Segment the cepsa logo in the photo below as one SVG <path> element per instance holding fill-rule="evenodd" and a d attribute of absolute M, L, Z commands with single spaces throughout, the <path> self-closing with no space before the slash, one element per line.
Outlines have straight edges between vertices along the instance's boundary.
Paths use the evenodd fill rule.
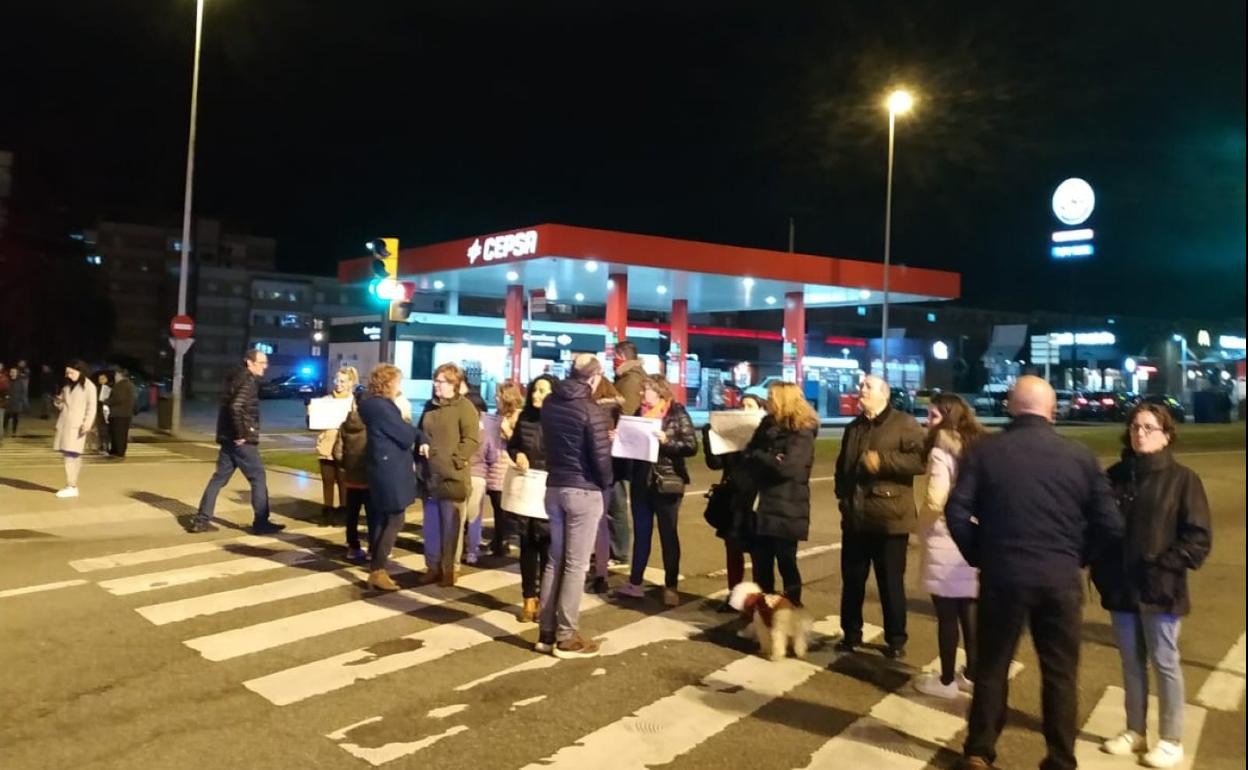
<path fill-rule="evenodd" d="M 474 264 L 479 258 L 486 262 L 536 254 L 538 234 L 536 230 L 529 230 L 520 232 L 488 237 L 483 242 L 476 238 L 466 252 L 470 264 Z"/>

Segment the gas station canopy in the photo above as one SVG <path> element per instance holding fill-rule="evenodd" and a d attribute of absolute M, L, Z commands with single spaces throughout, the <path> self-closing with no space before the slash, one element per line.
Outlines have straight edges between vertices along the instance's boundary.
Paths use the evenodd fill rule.
<path fill-rule="evenodd" d="M 415 281 L 420 292 L 458 292 L 464 296 L 505 297 L 509 286 L 523 286 L 527 291 L 544 290 L 548 301 L 589 305 L 606 305 L 611 276 L 627 275 L 629 308 L 667 312 L 675 299 L 687 300 L 690 312 L 758 310 L 783 307 L 786 295 L 801 292 L 806 307 L 877 304 L 883 301 L 884 275 L 883 264 L 813 255 L 723 245 L 553 224 L 543 225 L 400 250 L 398 266 L 400 280 Z M 939 270 L 894 266 L 890 268 L 890 303 L 950 300 L 960 296 L 960 274 Z M 341 283 L 364 282 L 371 277 L 368 257 L 340 262 L 338 276 Z"/>

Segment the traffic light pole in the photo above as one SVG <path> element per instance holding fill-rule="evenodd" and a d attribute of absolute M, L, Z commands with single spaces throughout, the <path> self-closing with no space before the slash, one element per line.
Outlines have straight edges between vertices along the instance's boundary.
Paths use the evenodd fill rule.
<path fill-rule="evenodd" d="M 197 115 L 197 106 L 204 0 L 197 0 L 195 36 L 187 158 L 182 235 L 181 241 L 178 298 L 178 316 L 185 316 L 187 311 L 187 300 L 194 164 Z M 185 353 L 189 346 L 179 339 L 174 347 L 174 368 L 172 388 L 172 405 L 170 432 L 175 435 L 180 431 L 183 391 L 183 373 Z"/>
<path fill-rule="evenodd" d="M 381 311 L 381 336 L 379 346 L 379 363 L 392 363 L 391 358 L 391 347 L 390 343 L 391 327 L 389 305 Z"/>

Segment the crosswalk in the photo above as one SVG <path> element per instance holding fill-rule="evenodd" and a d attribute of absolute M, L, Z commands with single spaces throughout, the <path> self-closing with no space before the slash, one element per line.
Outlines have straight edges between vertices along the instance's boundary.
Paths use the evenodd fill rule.
<path fill-rule="evenodd" d="M 63 457 L 52 449 L 51 438 L 38 440 L 24 439 L 9 439 L 0 444 L 0 467 L 15 469 L 29 469 L 59 467 L 63 465 Z M 154 443 L 130 443 L 127 449 L 125 464 L 131 465 L 155 462 L 195 462 L 165 445 Z M 89 465 L 105 465 L 116 462 L 102 455 L 91 453 L 83 455 L 84 462 Z"/>
<path fill-rule="evenodd" d="M 235 685 L 280 710 L 310 704 L 334 714 L 333 700 L 393 683 L 438 682 L 437 687 L 412 700 L 381 699 L 373 713 L 355 708 L 313 733 L 348 763 L 379 767 L 438 766 L 496 732 L 536 720 L 548 726 L 542 740 L 517 755 L 510 767 L 624 770 L 658 767 L 696 757 L 763 725 L 783 703 L 799 709 L 814 689 L 848 683 L 862 693 L 863 705 L 832 734 L 814 735 L 782 763 L 759 766 L 811 770 L 857 767 L 879 770 L 920 770 L 941 764 L 940 755 L 959 751 L 970 698 L 944 700 L 922 695 L 907 684 L 911 670 L 874 657 L 855 663 L 885 672 L 879 679 L 842 672 L 844 657 L 834 649 L 840 619 L 833 615 L 815 622 L 810 652 L 804 660 L 767 661 L 735 637 L 738 618 L 715 611 L 723 590 L 697 597 L 686 591 L 682 605 L 649 614 L 633 605 L 621 608 L 592 593 L 582 597 L 582 620 L 601 644 L 601 656 L 589 661 L 566 661 L 530 651 L 537 629 L 518 620 L 514 608 L 520 575 L 514 562 L 493 569 L 467 570 L 455 587 L 425 586 L 382 595 L 360 591 L 365 569 L 332 561 L 340 531 L 330 527 L 303 527 L 272 536 L 241 536 L 79 558 L 68 564 L 81 578 L 64 582 L 123 604 L 206 666 L 220 667 Z M 1189 704 L 1186 743 L 1189 768 L 1197 752 L 1206 713 L 1242 699 L 1243 636 L 1216 673 L 1239 681 L 1207 685 L 1209 705 Z M 1112 686 L 1103 692 L 1080 737 L 1081 767 L 1110 767 L 1096 749 L 1099 740 L 1122 728 L 1122 693 Z M 560 721 L 551 718 L 563 705 L 602 691 L 627 691 L 640 682 L 640 693 Z M 421 555 L 397 549 L 389 570 L 404 585 L 423 564 Z M 706 660 L 694 676 L 672 675 L 672 660 Z M 880 637 L 882 629 L 867 624 L 865 641 Z M 1015 661 L 1010 677 L 1025 670 Z M 701 575 L 705 587 L 720 582 Z"/>

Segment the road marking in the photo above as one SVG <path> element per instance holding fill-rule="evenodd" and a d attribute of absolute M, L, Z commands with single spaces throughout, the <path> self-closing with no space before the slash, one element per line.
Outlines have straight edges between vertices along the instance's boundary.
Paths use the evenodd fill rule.
<path fill-rule="evenodd" d="M 270 535 L 250 535 L 232 538 L 203 541 L 166 547 L 124 552 L 72 561 L 68 565 L 80 572 L 89 572 L 138 565 L 224 550 L 231 546 L 271 546 L 276 542 L 305 542 L 342 532 L 342 527 L 314 527 L 288 530 Z"/>
<path fill-rule="evenodd" d="M 545 758 L 526 766 L 524 770 L 563 768 L 570 770 L 592 767 L 596 770 L 631 770 L 668 764 L 822 671 L 838 656 L 829 640 L 822 648 L 811 653 L 808 660 L 788 659 L 774 662 L 753 654 L 736 660 L 701 679 L 698 683 L 687 686 L 585 736 Z M 839 618 L 832 616 L 816 625 L 839 628 Z M 874 639 L 882 630 L 873 628 L 863 636 Z"/>
<path fill-rule="evenodd" d="M 442 733 L 409 743 L 391 743 L 375 748 L 361 747 L 352 743 L 339 743 L 338 745 L 352 755 L 364 760 L 374 766 L 379 766 L 404 756 L 410 755 L 429 747 L 444 739 L 458 734 L 467 731 L 468 727 L 458 724 Z"/>
<path fill-rule="evenodd" d="M 1241 634 L 1237 641 L 1203 684 L 1196 697 L 1196 703 L 1209 708 L 1222 711 L 1237 711 L 1244 696 L 1245 688 L 1245 635 Z"/>
<path fill-rule="evenodd" d="M 34 585 L 0 591 L 0 598 L 7 598 L 15 596 L 30 594 L 87 584 L 89 581 L 82 579 L 70 580 Z"/>
<path fill-rule="evenodd" d="M 834 543 L 811 547 L 798 551 L 796 555 L 797 559 L 802 559 L 818 555 L 832 551 L 838 551 L 843 547 L 841 542 Z M 728 573 L 727 569 L 720 569 L 707 573 L 706 577 L 711 578 L 725 577 Z M 745 567 L 748 568 L 752 567 L 752 560 L 748 558 L 745 561 Z"/>
<path fill-rule="evenodd" d="M 814 752 L 804 770 L 830 770 L 847 767 L 869 767 L 875 770 L 923 770 L 937 754 L 940 746 L 947 745 L 964 729 L 970 698 L 962 695 L 950 700 L 923 695 L 913 688 L 913 682 L 907 682 L 896 692 L 888 694 L 874 705 L 869 713 L 854 722 Z M 1020 662 L 1012 661 L 1008 677 L 1013 678 L 1024 668 Z M 941 661 L 937 658 L 924 667 L 924 671 L 938 670 Z M 964 652 L 959 650 L 959 659 L 964 660 Z"/>
<path fill-rule="evenodd" d="M 351 585 L 358 585 L 366 573 L 363 567 L 354 566 L 335 572 L 322 572 L 210 594 L 136 608 L 137 612 L 155 625 L 162 625 L 306 595 Z M 389 562 L 389 571 L 392 576 L 412 572 L 425 562 L 422 555 L 409 555 Z"/>
<path fill-rule="evenodd" d="M 115 595 L 127 595 L 194 583 L 273 570 L 306 562 L 320 557 L 320 549 L 297 549 L 288 551 L 275 551 L 265 556 L 254 556 L 195 566 L 102 581 L 98 584 L 107 591 Z"/>
<path fill-rule="evenodd" d="M 368 680 L 436 661 L 454 653 L 463 651 L 506 636 L 518 636 L 534 628 L 533 623 L 520 623 L 514 610 L 493 610 L 451 623 L 443 624 L 402 637 L 400 641 L 414 642 L 413 648 L 390 654 L 379 654 L 366 647 L 281 671 L 244 682 L 244 686 L 278 706 L 283 706 L 350 686 L 356 682 Z M 579 611 L 585 613 L 606 605 L 601 598 L 592 594 L 585 594 Z"/>
<path fill-rule="evenodd" d="M 1080 737 L 1076 742 L 1075 751 L 1078 766 L 1083 770 L 1119 770 L 1132 764 L 1132 758 L 1116 757 L 1100 752 L 1100 743 L 1125 729 L 1126 718 L 1124 704 L 1125 693 L 1121 687 L 1109 686 L 1104 692 L 1079 733 Z M 1185 760 L 1174 766 L 1180 770 L 1190 770 L 1195 764 L 1207 711 L 1202 707 L 1184 704 L 1184 732 L 1182 739 Z M 1149 696 L 1147 732 L 1151 737 L 1159 735 L 1159 699 L 1155 696 Z"/>
<path fill-rule="evenodd" d="M 461 599 L 475 592 L 486 593 L 515 585 L 519 582 L 518 566 L 512 565 L 504 569 L 478 572 L 462 578 L 454 588 L 426 587 L 421 594 L 411 590 L 385 594 L 188 640 L 183 643 L 200 652 L 206 659 L 216 661 L 226 660 L 344 629 L 419 611 Z"/>

